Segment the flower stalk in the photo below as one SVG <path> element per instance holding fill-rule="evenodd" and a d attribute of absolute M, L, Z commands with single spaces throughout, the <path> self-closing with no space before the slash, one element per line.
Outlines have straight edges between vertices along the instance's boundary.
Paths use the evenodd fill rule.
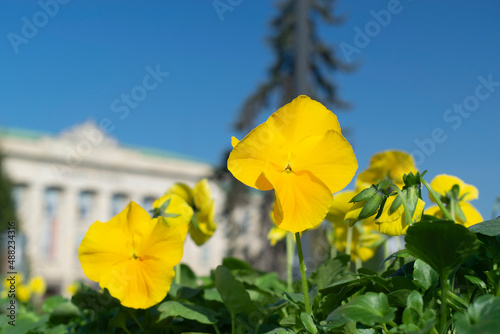
<path fill-rule="evenodd" d="M 451 221 L 455 221 L 454 220 L 440 199 L 438 194 L 434 191 L 427 181 L 421 177 L 420 179 L 422 184 L 426 187 L 429 192 L 431 196 L 435 201 L 443 213 L 446 218 Z"/>
<path fill-rule="evenodd" d="M 306 313 L 313 315 L 312 314 L 312 309 L 310 305 L 309 299 L 308 286 L 305 263 L 304 261 L 302 247 L 300 238 L 300 234 L 298 231 L 295 235 L 296 239 L 297 249 L 299 260 L 301 276 L 303 294 L 304 296 L 304 301 Z"/>
<path fill-rule="evenodd" d="M 286 237 L 286 241 L 287 263 L 287 291 L 290 293 L 294 292 L 293 291 L 293 275 L 294 253 L 294 246 L 293 233 L 289 232 L 287 232 Z"/>

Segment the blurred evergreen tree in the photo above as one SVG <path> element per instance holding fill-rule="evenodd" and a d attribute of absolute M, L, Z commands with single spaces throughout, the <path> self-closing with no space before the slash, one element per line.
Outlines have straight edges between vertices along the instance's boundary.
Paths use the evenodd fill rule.
<path fill-rule="evenodd" d="M 300 94 L 305 94 L 329 107 L 333 106 L 335 110 L 348 108 L 349 104 L 339 99 L 337 87 L 330 75 L 337 71 L 351 71 L 354 67 L 341 61 L 337 56 L 336 51 L 319 37 L 318 24 L 322 22 L 328 25 L 338 25 L 343 22 L 343 18 L 334 14 L 337 0 L 283 0 L 277 2 L 278 12 L 276 16 L 271 22 L 271 35 L 269 42 L 275 56 L 272 64 L 268 70 L 268 77 L 248 97 L 243 104 L 238 117 L 234 125 L 235 129 L 245 134 L 255 127 L 259 114 L 264 111 L 273 112 Z M 243 256 L 253 265 L 262 270 L 274 270 L 285 273 L 285 242 L 279 243 L 273 247 L 265 241 L 272 224 L 269 213 L 271 211 L 274 198 L 274 192 L 267 192 L 261 205 L 258 232 L 258 237 L 264 245 L 257 254 L 254 250 L 243 248 L 239 240 L 246 229 L 232 214 L 239 204 L 249 202 L 249 188 L 233 178 L 227 170 L 227 160 L 228 152 L 220 167 L 215 173 L 215 177 L 225 185 L 227 194 L 225 211 L 228 222 L 227 232 L 229 253 L 233 256 Z"/>
<path fill-rule="evenodd" d="M 297 48 L 299 35 L 297 29 L 298 23 L 297 6 L 301 0 L 284 0 L 277 3 L 279 11 L 277 15 L 271 22 L 272 34 L 269 41 L 275 57 L 274 61 L 268 70 L 268 76 L 245 101 L 235 124 L 235 128 L 246 133 L 256 126 L 255 122 L 262 111 L 269 110 L 275 111 L 279 107 L 289 102 L 298 95 L 296 85 L 297 79 L 296 75 L 297 63 Z M 335 110 L 348 108 L 349 104 L 340 99 L 337 94 L 338 88 L 329 75 L 336 71 L 353 71 L 353 66 L 346 64 L 338 58 L 334 49 L 319 38 L 317 24 L 320 20 L 329 25 L 340 25 L 344 21 L 342 17 L 333 14 L 337 0 L 306 0 L 308 5 L 307 20 L 307 76 L 299 79 L 306 81 L 307 91 L 299 94 L 306 94 L 327 106 L 334 106 Z"/>

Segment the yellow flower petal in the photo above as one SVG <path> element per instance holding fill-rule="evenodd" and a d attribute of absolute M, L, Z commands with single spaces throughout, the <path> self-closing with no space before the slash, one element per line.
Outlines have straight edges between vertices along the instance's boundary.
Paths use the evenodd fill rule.
<path fill-rule="evenodd" d="M 351 206 L 346 213 L 344 217 L 344 221 L 350 226 L 352 226 L 361 219 L 359 219 L 359 214 L 360 214 L 366 201 L 361 201 L 363 202 L 358 202 L 351 204 Z"/>
<path fill-rule="evenodd" d="M 231 139 L 231 144 L 233 148 L 240 142 L 236 137 L 232 136 Z"/>
<path fill-rule="evenodd" d="M 29 286 L 28 286 L 24 284 L 19 284 L 16 289 L 16 296 L 18 300 L 22 302 L 28 302 L 31 296 L 31 292 Z"/>
<path fill-rule="evenodd" d="M 157 219 L 151 219 L 145 210 L 132 201 L 123 211 L 106 223 L 96 222 L 88 230 L 79 248 L 79 258 L 84 272 L 88 278 L 99 283 L 102 288 L 107 288 L 111 295 L 119 299 L 124 306 L 135 308 L 147 308 L 161 301 L 166 295 L 170 288 L 174 275 L 173 267 L 181 261 L 183 250 L 183 238 L 177 226 L 170 226 Z"/>
<path fill-rule="evenodd" d="M 174 183 L 168 190 L 165 195 L 171 195 L 173 194 L 178 196 L 182 198 L 188 205 L 193 206 L 194 206 L 194 202 L 193 193 L 192 189 L 190 187 L 183 183 Z"/>
<path fill-rule="evenodd" d="M 463 181 L 457 177 L 450 175 L 442 174 L 437 176 L 432 180 L 430 184 L 433 189 L 438 193 L 445 196 L 446 192 L 450 191 L 454 185 L 458 185 L 460 189 L 459 196 L 460 198 L 465 194 L 463 201 L 470 201 L 478 198 L 478 192 L 477 188 L 472 185 L 467 184 Z M 434 201 L 432 198 L 431 196 L 431 200 Z"/>
<path fill-rule="evenodd" d="M 272 186 L 262 173 L 262 170 L 266 162 L 271 162 L 278 166 L 286 167 L 287 157 L 285 142 L 281 135 L 270 130 L 267 123 L 263 123 L 250 132 L 232 151 L 228 159 L 228 169 L 235 177 L 243 183 L 251 187 L 261 190 L 271 190 Z"/>
<path fill-rule="evenodd" d="M 320 224 L 325 217 L 331 205 L 333 196 L 327 186 L 319 180 L 308 171 L 292 172 L 288 173 L 279 171 L 273 166 L 267 163 L 263 170 L 265 175 L 272 183 L 276 192 L 275 219 L 277 226 L 292 233 L 301 232 L 307 229 L 314 228 Z"/>
<path fill-rule="evenodd" d="M 278 241 L 282 240 L 286 237 L 287 231 L 280 228 L 276 226 L 273 226 L 269 232 L 267 236 L 267 237 L 270 241 L 271 246 L 275 246 Z"/>
<path fill-rule="evenodd" d="M 157 199 L 153 204 L 153 208 L 160 209 L 166 201 L 170 201 L 167 208 L 166 207 L 166 212 L 161 212 L 160 214 L 163 221 L 167 224 L 171 226 L 175 226 L 189 223 L 192 217 L 194 212 L 192 208 L 184 199 L 179 196 L 175 194 L 167 194 Z"/>
<path fill-rule="evenodd" d="M 463 212 L 466 219 L 465 222 L 460 219 L 456 216 L 456 223 L 463 225 L 466 227 L 468 227 L 481 222 L 484 220 L 480 213 L 470 204 L 462 201 L 458 203 Z M 434 216 L 441 219 L 444 219 L 444 215 L 438 206 L 434 206 L 425 210 L 425 214 Z"/>
<path fill-rule="evenodd" d="M 390 196 L 387 200 L 384 206 L 381 216 L 375 220 L 375 223 L 379 224 L 379 229 L 380 233 L 381 233 L 393 236 L 397 236 L 406 234 L 406 232 L 411 222 L 407 222 L 405 217 L 403 205 L 400 206 L 394 213 L 390 215 L 389 212 L 390 207 L 395 200 L 396 196 Z M 418 198 L 417 206 L 414 213 L 412 219 L 417 222 L 421 219 L 423 212 L 425 202 Z"/>
<path fill-rule="evenodd" d="M 403 179 L 403 175 L 411 172 L 416 173 L 417 171 L 412 156 L 405 152 L 394 150 L 390 150 L 375 154 L 371 159 L 368 169 L 360 173 L 356 182 L 356 189 L 360 191 L 389 177 L 398 187 L 402 188 L 404 184 Z"/>
<path fill-rule="evenodd" d="M 266 122 L 269 126 L 270 130 L 276 133 L 280 133 L 284 139 L 289 150 L 293 148 L 303 139 L 310 136 L 322 135 L 331 129 L 341 134 L 341 129 L 335 114 L 330 111 L 322 104 L 304 95 L 301 95 L 271 115 Z"/>
<path fill-rule="evenodd" d="M 215 204 L 210 191 L 208 180 L 204 178 L 197 183 L 193 189 L 194 203 L 197 211 L 196 216 L 196 221 L 191 222 L 189 230 L 191 237 L 196 244 L 200 246 L 206 242 L 215 232 L 217 225 L 214 219 Z"/>
<path fill-rule="evenodd" d="M 40 276 L 34 276 L 30 281 L 30 288 L 33 293 L 40 296 L 44 294 L 46 290 L 46 284 L 44 279 Z"/>
<path fill-rule="evenodd" d="M 352 205 L 353 204 L 348 202 L 356 195 L 356 192 L 349 190 L 350 191 L 345 191 L 334 194 L 332 204 L 326 217 L 326 219 L 332 222 L 339 222 L 344 223 L 344 218 L 347 212 L 351 209 Z"/>
<path fill-rule="evenodd" d="M 292 153 L 289 162 L 293 171 L 298 171 L 307 170 L 324 183 L 330 189 L 330 193 L 336 192 L 345 188 L 352 179 L 358 166 L 352 147 L 342 135 L 335 131 L 331 130 L 323 134 L 305 138 L 297 144 Z"/>

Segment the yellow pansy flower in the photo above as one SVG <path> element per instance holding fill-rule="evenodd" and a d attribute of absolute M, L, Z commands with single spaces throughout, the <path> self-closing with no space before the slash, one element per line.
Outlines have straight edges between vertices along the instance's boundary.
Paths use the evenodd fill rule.
<path fill-rule="evenodd" d="M 70 284 L 66 287 L 65 291 L 71 295 L 74 295 L 79 291 L 80 287 L 80 283 L 78 282 L 74 282 Z"/>
<path fill-rule="evenodd" d="M 341 252 L 345 252 L 347 245 L 347 233 L 349 228 L 352 228 L 351 257 L 353 261 L 357 258 L 364 262 L 368 260 L 374 256 L 378 244 L 381 240 L 382 236 L 378 232 L 378 227 L 373 223 L 373 219 L 367 219 L 353 227 L 349 227 L 348 223 L 344 220 L 346 213 L 350 210 L 352 205 L 349 201 L 357 194 L 355 191 L 344 191 L 334 195 L 333 201 L 330 210 L 326 217 L 333 225 L 333 245 Z"/>
<path fill-rule="evenodd" d="M 321 223 L 330 208 L 333 193 L 343 189 L 351 180 L 357 168 L 357 161 L 351 146 L 343 136 L 336 116 L 320 103 L 302 95 L 272 114 L 265 123 L 258 126 L 239 142 L 232 140 L 235 145 L 228 159 L 228 168 L 235 178 L 248 186 L 261 190 L 275 190 L 276 198 L 274 209 L 274 217 L 278 227 L 294 233 L 314 228 Z"/>
<path fill-rule="evenodd" d="M 24 302 L 28 302 L 31 296 L 31 291 L 29 286 L 21 283 L 16 288 L 16 296 L 18 300 L 24 303 Z"/>
<path fill-rule="evenodd" d="M 463 218 L 460 214 L 455 214 L 455 221 L 460 224 L 468 227 L 483 221 L 483 217 L 481 215 L 468 201 L 473 200 L 478 198 L 478 189 L 472 185 L 467 184 L 457 177 L 444 174 L 436 176 L 431 182 L 430 185 L 434 190 L 437 193 L 442 196 L 442 200 L 448 210 L 451 211 L 451 200 L 450 196 L 455 196 L 450 193 L 454 185 L 459 185 L 459 191 L 458 196 L 454 200 L 463 214 Z M 442 219 L 444 216 L 441 210 L 436 206 L 428 208 L 425 212 L 425 214 L 434 216 Z M 434 200 L 431 196 L 431 200 L 434 201 Z"/>
<path fill-rule="evenodd" d="M 158 218 L 151 219 L 148 213 L 135 202 L 131 202 L 124 210 L 106 223 L 98 221 L 91 225 L 84 238 L 79 248 L 79 259 L 84 273 L 90 280 L 98 282 L 101 288 L 107 288 L 111 295 L 119 300 L 124 307 L 147 309 L 160 302 L 166 296 L 174 277 L 174 266 L 180 262 L 183 254 L 183 234 L 181 228 L 187 229 L 187 224 L 182 224 L 175 226 L 170 226 Z"/>
<path fill-rule="evenodd" d="M 22 283 L 24 278 L 22 273 L 16 273 L 18 274 L 4 276 L 6 277 L 4 278 L 3 282 L 3 285 L 5 289 L 10 289 L 11 283 L 12 282 L 10 279 L 13 275 L 14 277 L 14 285 L 17 286 L 21 283 Z"/>
<path fill-rule="evenodd" d="M 188 221 L 190 221 L 189 228 L 189 232 L 194 242 L 199 246 L 209 240 L 216 230 L 217 224 L 214 220 L 215 203 L 212 197 L 207 179 L 205 177 L 195 185 L 193 189 L 182 183 L 176 183 L 169 188 L 164 196 L 176 195 L 183 199 L 192 209 L 192 215 Z M 158 203 L 153 205 L 158 208 Z M 162 198 L 159 198 L 160 203 Z"/>
<path fill-rule="evenodd" d="M 276 226 L 273 226 L 270 230 L 267 236 L 267 237 L 270 241 L 271 246 L 275 246 L 277 242 L 285 238 L 287 233 L 287 231 L 280 228 Z"/>
<path fill-rule="evenodd" d="M 37 295 L 41 296 L 45 293 L 46 289 L 46 284 L 44 279 L 40 276 L 34 276 L 30 281 L 29 285 L 32 292 Z"/>
<path fill-rule="evenodd" d="M 375 220 L 375 223 L 379 225 L 379 231 L 384 234 L 392 236 L 397 236 L 406 234 L 408 228 L 412 222 L 406 222 L 406 216 L 404 213 L 404 209 L 403 205 L 400 205 L 397 210 L 390 214 L 390 208 L 397 196 L 389 196 L 385 204 L 382 212 L 379 218 Z M 416 222 L 420 221 L 423 213 L 425 202 L 419 198 L 412 219 Z"/>
<path fill-rule="evenodd" d="M 359 174 L 356 183 L 356 189 L 360 191 L 371 186 L 372 184 L 376 184 L 385 179 L 389 179 L 400 188 L 404 187 L 403 175 L 411 172 L 416 173 L 417 171 L 412 156 L 405 152 L 394 150 L 387 151 L 381 152 L 372 156 L 369 167 Z"/>
<path fill-rule="evenodd" d="M 153 202 L 153 207 L 156 212 L 154 217 L 161 216 L 161 219 L 170 226 L 176 226 L 189 223 L 193 215 L 193 210 L 189 204 L 185 200 L 179 196 L 174 194 L 166 194 L 161 197 Z"/>

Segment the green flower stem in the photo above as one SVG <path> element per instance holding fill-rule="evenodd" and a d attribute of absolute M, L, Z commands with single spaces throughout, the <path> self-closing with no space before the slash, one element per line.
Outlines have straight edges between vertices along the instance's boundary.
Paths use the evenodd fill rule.
<path fill-rule="evenodd" d="M 174 267 L 175 275 L 175 283 L 177 284 L 181 284 L 181 270 L 180 263 L 178 264 Z"/>
<path fill-rule="evenodd" d="M 286 240 L 287 262 L 287 289 L 289 293 L 293 293 L 293 274 L 294 254 L 295 246 L 293 238 L 293 234 L 291 232 L 287 232 L 286 236 Z"/>
<path fill-rule="evenodd" d="M 217 324 L 213 324 L 214 329 L 216 334 L 221 334 L 220 330 L 219 329 L 216 325 Z"/>
<path fill-rule="evenodd" d="M 451 221 L 455 221 L 447 210 L 444 205 L 439 198 L 438 194 L 434 191 L 427 181 L 425 180 L 421 177 L 420 179 L 422 184 L 426 187 L 429 192 L 431 196 L 435 201 L 443 213 L 446 218 L 447 219 Z"/>
<path fill-rule="evenodd" d="M 387 323 L 391 326 L 394 327 L 398 327 L 398 325 L 392 320 L 391 320 Z"/>
<path fill-rule="evenodd" d="M 144 332 L 144 329 L 141 324 L 138 320 L 135 314 L 135 311 L 129 310 L 129 313 L 131 317 L 138 326 L 140 328 L 141 332 Z M 127 329 L 125 328 L 124 328 L 125 330 Z"/>
<path fill-rule="evenodd" d="M 231 333 L 234 334 L 236 333 L 236 314 L 233 312 L 231 312 L 231 323 L 232 329 Z"/>
<path fill-rule="evenodd" d="M 308 285 L 306 273 L 306 269 L 304 261 L 302 247 L 300 238 L 300 234 L 298 231 L 295 235 L 296 239 L 297 250 L 298 254 L 300 267 L 302 286 L 306 313 L 312 315 L 312 308 L 311 308 L 309 300 Z"/>
<path fill-rule="evenodd" d="M 441 305 L 440 326 L 440 332 L 443 333 L 445 332 L 445 328 L 447 323 L 448 309 L 447 300 L 448 282 L 446 277 L 441 277 Z"/>
<path fill-rule="evenodd" d="M 351 249 L 353 234 L 353 227 L 348 227 L 347 230 L 347 235 L 346 246 L 345 253 L 348 255 L 352 254 L 351 253 Z"/>
<path fill-rule="evenodd" d="M 395 190 L 399 193 L 397 194 L 401 197 L 403 208 L 404 206 L 404 212 L 405 216 L 406 224 L 413 224 L 413 221 L 411 215 L 410 217 L 410 212 L 406 199 L 403 195 L 402 191 L 395 185 L 394 184 Z"/>
<path fill-rule="evenodd" d="M 384 242 L 384 259 L 387 259 L 390 255 L 388 242 L 389 238 L 386 238 Z M 384 261 L 384 266 L 386 271 L 387 270 L 389 266 L 389 261 Z"/>

